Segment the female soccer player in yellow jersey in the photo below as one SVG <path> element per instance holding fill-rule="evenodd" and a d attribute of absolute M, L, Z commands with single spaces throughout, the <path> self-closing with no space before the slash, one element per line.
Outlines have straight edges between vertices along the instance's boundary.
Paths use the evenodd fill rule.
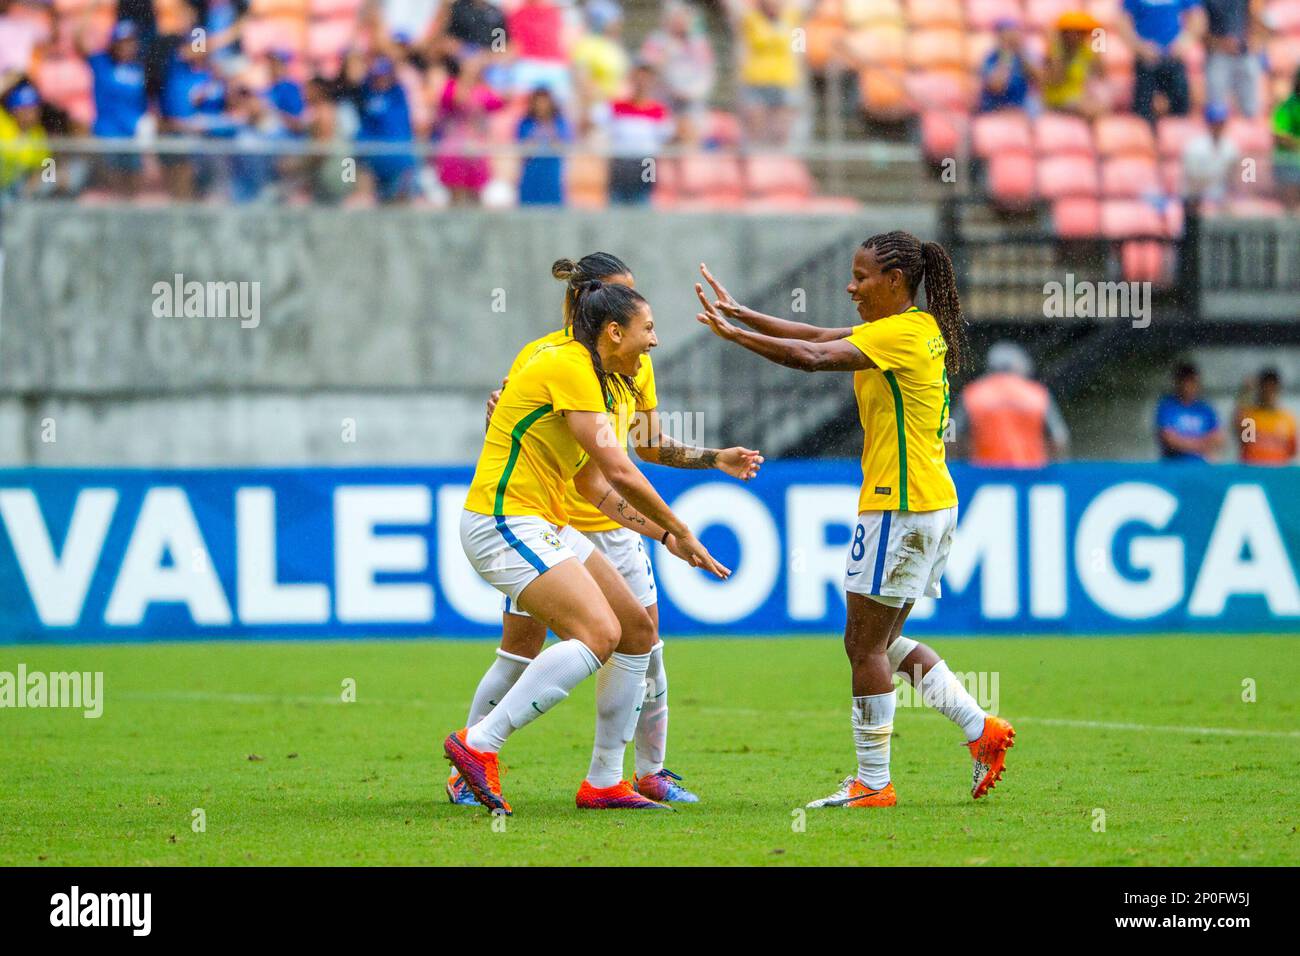
<path fill-rule="evenodd" d="M 695 286 L 705 311 L 697 317 L 719 336 L 778 364 L 804 371 L 850 371 L 865 439 L 862 460 L 863 482 L 845 576 L 847 611 L 845 646 L 852 670 L 852 724 L 859 769 L 833 795 L 808 803 L 809 807 L 892 806 L 897 801 L 889 770 L 889 752 L 896 698 L 892 680 L 895 670 L 918 682 L 922 698 L 963 728 L 974 763 L 972 795 L 978 799 L 1000 779 L 1015 732 L 1007 721 L 986 714 L 931 648 L 900 636 L 916 598 L 940 595 L 940 581 L 957 523 L 957 495 L 945 462 L 944 434 L 949 412 L 949 373 L 961 369 L 967 342 L 951 261 L 943 247 L 898 230 L 867 239 L 855 253 L 848 290 L 862 324 L 830 329 L 761 315 L 737 303 L 702 264 L 701 270 L 717 296 L 710 304 L 700 283 Z M 921 311 L 914 302 L 923 281 L 928 311 Z M 729 317 L 753 328 L 752 332 L 730 324 Z"/>
<path fill-rule="evenodd" d="M 618 407 L 609 413 L 619 442 L 626 447 L 630 423 L 635 419 L 638 426 L 632 430 L 635 450 L 641 459 L 678 468 L 715 468 L 743 481 L 755 476 L 763 459 L 760 453 L 742 448 L 714 449 L 681 445 L 660 431 L 653 363 L 649 354 L 642 357 L 633 381 L 636 392 L 620 391 Z M 635 773 L 632 786 L 638 793 L 660 802 L 696 802 L 698 798 L 679 782 L 681 778 L 664 767 L 668 722 L 668 684 L 663 658 L 663 640 L 655 639 L 646 675 L 646 693 L 635 724 Z M 657 636 L 659 622 L 657 588 L 641 535 L 600 512 L 570 485 L 564 500 L 570 526 L 561 535 L 578 531 L 609 559 L 649 615 Z M 504 600 L 502 641 L 494 659 L 477 686 L 466 723 L 470 726 L 489 713 L 544 645 L 547 632 L 545 624 L 533 618 L 506 595 Z M 634 279 L 628 266 L 615 255 L 596 251 L 576 261 L 562 258 L 554 263 L 551 274 L 565 283 L 563 327 L 523 346 L 508 371 L 506 383 L 542 349 L 571 341 L 575 294 L 586 282 L 597 281 L 634 287 Z M 475 806 L 479 804 L 462 777 L 454 771 L 446 783 L 447 799 L 456 805 Z M 496 390 L 488 399 L 489 420 L 501 393 Z"/>
<path fill-rule="evenodd" d="M 508 736 L 564 699 L 577 684 L 598 671 L 596 744 L 592 773 L 612 773 L 617 782 L 604 787 L 585 779 L 576 797 L 579 807 L 667 808 L 636 793 L 621 776 L 624 749 L 637 704 L 641 701 L 655 630 L 649 616 L 610 562 L 581 535 L 568 529 L 564 499 L 569 482 L 610 517 L 662 541 L 673 554 L 724 579 L 728 575 L 631 462 L 607 415 L 624 392 L 635 394 L 635 377 L 642 358 L 657 342 L 651 310 L 641 295 L 626 286 L 593 282 L 576 289 L 572 341 L 543 349 L 511 378 L 495 407 L 462 516 L 460 536 L 468 560 L 482 577 L 562 638 L 531 661 L 492 711 L 476 723 L 445 738 L 444 751 L 481 804 L 494 812 L 511 812 L 501 793 L 497 754 Z"/>

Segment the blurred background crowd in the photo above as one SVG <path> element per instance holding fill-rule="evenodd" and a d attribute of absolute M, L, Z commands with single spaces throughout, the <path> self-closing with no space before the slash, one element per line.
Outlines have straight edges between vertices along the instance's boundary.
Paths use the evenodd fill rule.
<path fill-rule="evenodd" d="M 1270 214 L 1300 200 L 1300 3 L 1295 0 L 816 0 L 626 0 L 483 0 L 0 0 L 0 189 L 104 199 L 521 205 L 809 203 L 817 186 L 799 152 L 828 139 L 918 142 L 932 162 L 969 155 L 988 161 L 988 190 L 1008 207 L 1032 200 L 1060 201 L 1061 232 L 1101 230 L 1106 201 L 1189 195 Z M 738 167 L 690 160 L 740 152 L 779 156 Z M 49 141 L 62 137 L 98 139 L 100 146 L 60 152 Z M 49 175 L 50 153 L 68 157 L 71 168 Z M 822 197 L 830 209 L 850 201 Z M 1242 158 L 1258 163 L 1243 177 Z"/>

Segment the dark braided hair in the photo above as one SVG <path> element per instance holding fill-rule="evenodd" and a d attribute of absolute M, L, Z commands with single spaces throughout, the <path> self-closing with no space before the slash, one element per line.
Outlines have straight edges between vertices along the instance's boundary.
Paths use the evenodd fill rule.
<path fill-rule="evenodd" d="M 563 315 L 566 328 L 572 325 L 574 320 L 574 310 L 578 287 L 593 281 L 603 282 L 615 276 L 632 275 L 630 268 L 617 256 L 606 252 L 594 252 L 574 261 L 570 259 L 559 259 L 552 266 L 552 276 L 566 283 L 565 295 L 563 305 Z"/>
<path fill-rule="evenodd" d="M 617 373 L 606 372 L 596 346 L 601 332 L 611 320 L 626 328 L 646 301 L 638 292 L 626 286 L 593 280 L 574 286 L 573 337 L 589 351 L 607 408 L 613 408 L 615 391 L 620 391 L 636 400 L 640 400 L 640 393 L 631 377 Z"/>
<path fill-rule="evenodd" d="M 900 269 L 907 284 L 910 296 L 914 299 L 920 286 L 924 280 L 927 311 L 934 316 L 948 348 L 944 363 L 950 375 L 956 375 L 967 368 L 969 349 L 965 320 L 962 315 L 953 265 L 947 251 L 937 242 L 923 242 L 907 231 L 892 231 L 870 237 L 862 243 L 862 247 L 874 251 L 882 272 L 893 269 Z"/>

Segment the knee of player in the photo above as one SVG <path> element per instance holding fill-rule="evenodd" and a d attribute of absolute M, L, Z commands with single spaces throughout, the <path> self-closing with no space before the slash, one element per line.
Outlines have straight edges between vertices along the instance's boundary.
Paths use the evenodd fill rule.
<path fill-rule="evenodd" d="M 595 614 L 592 619 L 574 636 L 585 644 L 603 664 L 618 647 L 622 631 L 618 620 L 612 610 L 606 609 L 604 613 Z"/>
<path fill-rule="evenodd" d="M 642 607 L 637 614 L 631 615 L 622 622 L 621 633 L 618 649 L 623 653 L 636 654 L 646 654 L 651 651 L 658 639 L 656 628 L 649 614 Z"/>

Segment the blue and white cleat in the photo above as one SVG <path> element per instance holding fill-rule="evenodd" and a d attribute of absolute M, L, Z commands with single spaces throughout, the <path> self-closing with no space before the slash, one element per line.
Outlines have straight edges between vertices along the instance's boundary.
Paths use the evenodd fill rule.
<path fill-rule="evenodd" d="M 482 805 L 475 796 L 463 777 L 459 772 L 454 772 L 446 782 L 445 787 L 449 802 L 454 805 L 478 807 Z"/>
<path fill-rule="evenodd" d="M 699 801 L 698 796 L 676 782 L 682 780 L 680 776 L 666 769 L 662 769 L 658 772 L 634 779 L 634 788 L 637 792 L 658 802 L 670 802 L 695 803 Z"/>

